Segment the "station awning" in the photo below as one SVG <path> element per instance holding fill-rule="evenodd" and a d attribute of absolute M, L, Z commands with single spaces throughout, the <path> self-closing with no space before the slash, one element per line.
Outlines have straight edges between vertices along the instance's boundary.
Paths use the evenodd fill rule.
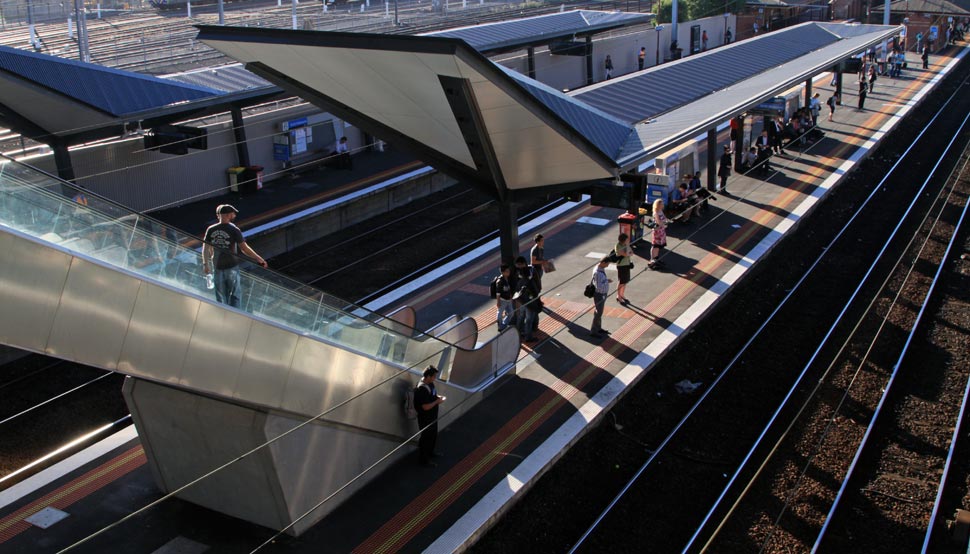
<path fill-rule="evenodd" d="M 199 39 L 247 65 L 248 69 L 289 92 L 310 101 L 377 136 L 411 150 L 418 157 L 456 178 L 495 190 L 500 198 L 513 191 L 611 178 L 817 74 L 847 58 L 900 32 L 899 27 L 819 23 L 812 21 L 569 93 L 559 91 L 493 63 L 462 40 L 444 37 L 379 35 L 249 28 L 201 27 Z M 635 93 L 638 89 L 657 91 L 663 102 Z"/>

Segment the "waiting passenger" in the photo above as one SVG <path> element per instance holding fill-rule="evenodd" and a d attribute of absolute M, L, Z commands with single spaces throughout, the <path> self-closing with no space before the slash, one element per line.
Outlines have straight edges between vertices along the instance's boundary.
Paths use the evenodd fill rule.
<path fill-rule="evenodd" d="M 664 202 L 660 199 L 656 199 L 653 204 L 652 211 L 653 226 L 651 256 L 648 266 L 651 269 L 656 269 L 664 263 L 659 259 L 663 249 L 667 245 L 666 236 L 666 229 L 668 221 L 664 213 Z"/>
<path fill-rule="evenodd" d="M 217 207 L 216 211 L 219 222 L 207 228 L 204 236 L 203 257 L 203 270 L 206 275 L 214 272 L 214 287 L 217 301 L 238 308 L 241 304 L 241 282 L 238 265 L 240 260 L 237 256 L 240 251 L 256 260 L 260 266 L 267 267 L 267 262 L 254 251 L 246 242 L 242 233 L 234 223 L 238 210 L 229 204 L 224 204 Z"/>
<path fill-rule="evenodd" d="M 334 163 L 335 167 L 342 169 L 352 170 L 352 159 L 350 153 L 347 136 L 345 136 L 340 138 L 337 144 L 336 149 L 331 155 L 336 157 Z"/>
<path fill-rule="evenodd" d="M 754 145 L 742 155 L 741 172 L 745 173 L 749 171 L 754 168 L 757 163 L 758 158 L 757 149 Z"/>
<path fill-rule="evenodd" d="M 532 267 L 538 293 L 542 291 L 542 277 L 544 273 L 546 259 L 544 255 L 544 236 L 541 234 L 536 234 L 534 238 L 534 244 L 530 251 L 530 264 Z"/>
<path fill-rule="evenodd" d="M 721 158 L 720 156 L 718 174 L 720 180 L 721 192 L 725 194 L 729 194 L 726 187 L 727 185 L 727 181 L 731 174 L 732 161 L 731 157 L 733 153 L 731 149 L 730 145 L 725 145 L 723 151 Z"/>
<path fill-rule="evenodd" d="M 620 233 L 614 249 L 615 254 L 620 258 L 616 263 L 616 267 L 618 275 L 618 283 L 616 300 L 622 304 L 628 303 L 625 294 L 625 290 L 626 284 L 630 281 L 633 264 L 631 258 L 633 254 L 632 248 L 629 243 L 629 236 L 625 233 Z"/>
<path fill-rule="evenodd" d="M 512 279 L 513 297 L 515 305 L 517 324 L 520 334 L 524 342 L 531 342 L 535 340 L 534 334 L 537 318 L 538 296 L 539 292 L 535 280 L 532 267 L 527 264 L 526 260 L 522 255 L 515 259 L 515 268 Z"/>
<path fill-rule="evenodd" d="M 677 212 L 677 216 L 685 223 L 689 223 L 691 216 L 696 213 L 697 206 L 694 205 L 696 201 L 696 197 L 691 194 L 686 183 L 681 183 L 678 188 L 674 193 L 672 203 L 672 208 Z"/>
<path fill-rule="evenodd" d="M 605 301 L 609 291 L 609 283 L 613 282 L 606 276 L 605 269 L 611 261 L 609 257 L 602 258 L 594 269 L 591 277 L 591 281 L 595 288 L 593 299 L 594 303 L 594 312 L 590 330 L 590 335 L 597 338 L 603 338 L 609 333 L 602 328 L 602 316 L 605 309 Z"/>
<path fill-rule="evenodd" d="M 511 322 L 514 315 L 514 303 L 512 299 L 511 269 L 508 263 L 503 263 L 500 267 L 500 274 L 492 282 L 490 288 L 491 297 L 497 299 L 497 326 L 500 333 L 505 330 Z"/>
<path fill-rule="evenodd" d="M 438 431 L 437 426 L 439 406 L 446 401 L 446 397 L 437 395 L 435 381 L 438 370 L 431 364 L 423 373 L 423 377 L 414 390 L 414 406 L 417 413 L 418 426 L 422 430 L 419 440 L 419 460 L 423 466 L 436 467 L 433 458 L 440 456 L 435 450 Z"/>

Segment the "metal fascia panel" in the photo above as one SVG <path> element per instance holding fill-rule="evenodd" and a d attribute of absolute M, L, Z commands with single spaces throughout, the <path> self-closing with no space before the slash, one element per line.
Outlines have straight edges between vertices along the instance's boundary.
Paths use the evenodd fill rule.
<path fill-rule="evenodd" d="M 0 324 L 0 343 L 38 352 L 45 350 L 71 263 L 71 255 L 51 249 L 5 230 L 0 233 L 0 256 L 4 261 L 0 266 L 0 304 L 3 308 Z"/>
<path fill-rule="evenodd" d="M 200 300 L 182 293 L 160 287 L 146 282 L 140 287 L 118 365 L 118 370 L 130 375 L 177 384 L 181 374 L 186 353 L 199 310 Z"/>

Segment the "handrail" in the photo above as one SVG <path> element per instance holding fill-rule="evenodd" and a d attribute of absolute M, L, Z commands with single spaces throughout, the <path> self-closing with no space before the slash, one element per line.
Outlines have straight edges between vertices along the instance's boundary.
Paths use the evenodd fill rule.
<path fill-rule="evenodd" d="M 197 252 L 184 244 L 193 238 L 187 234 L 22 163 L 0 156 L 0 223 L 26 234 L 151 280 L 160 282 L 186 293 L 212 300 L 212 293 L 206 290 Z M 399 332 L 400 323 L 292 280 L 273 271 L 255 267 L 242 267 L 240 272 L 245 292 L 240 310 L 246 313 L 280 323 L 301 332 L 389 361 L 405 364 L 408 348 L 393 354 L 382 346 L 390 342 L 399 343 L 413 340 L 412 334 Z M 432 339 L 443 348 L 455 346 L 419 332 L 418 340 Z M 427 346 L 414 351 L 427 352 Z"/>

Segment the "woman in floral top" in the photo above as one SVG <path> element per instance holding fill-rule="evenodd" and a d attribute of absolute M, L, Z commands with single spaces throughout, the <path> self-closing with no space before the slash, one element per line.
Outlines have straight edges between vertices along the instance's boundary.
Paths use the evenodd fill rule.
<path fill-rule="evenodd" d="M 647 266 L 651 269 L 656 269 L 658 265 L 662 265 L 663 262 L 659 260 L 662 250 L 666 245 L 666 229 L 668 224 L 668 220 L 663 212 L 664 204 L 660 198 L 653 202 L 652 215 L 653 219 L 656 225 L 653 229 L 652 241 L 651 258 Z"/>

